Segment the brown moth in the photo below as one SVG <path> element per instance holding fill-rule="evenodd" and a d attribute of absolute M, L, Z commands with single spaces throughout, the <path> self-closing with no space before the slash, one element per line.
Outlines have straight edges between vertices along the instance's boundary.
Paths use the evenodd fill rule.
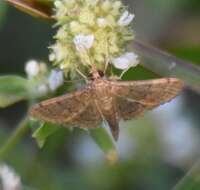
<path fill-rule="evenodd" d="M 164 103 L 169 101 L 179 94 L 185 85 L 181 80 L 174 78 L 164 78 L 152 80 L 136 81 L 118 81 L 102 79 L 98 74 L 90 81 L 88 85 L 83 89 L 44 101 L 35 105 L 30 109 L 30 113 L 34 118 L 38 118 L 40 120 L 52 123 L 60 124 L 67 126 L 86 128 L 90 129 L 99 127 L 103 121 L 107 121 L 111 130 L 114 139 L 117 140 L 119 135 L 119 119 L 129 120 L 143 114 L 145 111 L 150 110 Z"/>

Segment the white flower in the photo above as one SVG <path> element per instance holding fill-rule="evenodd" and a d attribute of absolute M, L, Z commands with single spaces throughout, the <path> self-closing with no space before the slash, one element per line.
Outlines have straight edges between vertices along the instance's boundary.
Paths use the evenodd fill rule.
<path fill-rule="evenodd" d="M 50 55 L 49 53 L 49 61 L 53 62 L 54 60 L 55 62 L 56 58 L 55 53 L 51 53 Z"/>
<path fill-rule="evenodd" d="M 101 17 L 102 18 L 99 18 L 97 19 L 97 23 L 99 27 L 105 27 L 107 24 L 107 20 L 106 19 Z"/>
<path fill-rule="evenodd" d="M 40 84 L 39 86 L 38 84 L 36 91 L 37 89 L 37 94 L 42 95 L 40 96 L 47 94 L 49 90 L 47 84 Z"/>
<path fill-rule="evenodd" d="M 58 11 L 56 13 L 55 17 L 60 18 L 61 18 L 66 15 L 67 11 L 67 10 L 62 1 L 58 0 L 56 0 L 54 3 L 54 4 Z"/>
<path fill-rule="evenodd" d="M 119 69 L 124 70 L 128 69 L 128 68 L 137 66 L 139 64 L 138 57 L 137 55 L 131 52 L 129 52 L 125 53 L 124 55 L 122 55 L 119 57 L 112 59 L 112 63 L 115 67 Z"/>
<path fill-rule="evenodd" d="M 67 37 L 66 27 L 63 27 L 59 28 L 59 29 L 57 33 L 56 38 L 61 39 L 66 39 Z"/>
<path fill-rule="evenodd" d="M 22 188 L 20 177 L 17 175 L 16 175 L 15 171 L 6 165 L 0 165 L 0 177 L 3 189 L 4 190 L 21 190 Z"/>
<path fill-rule="evenodd" d="M 62 5 L 62 3 L 58 0 L 56 0 L 54 3 L 54 4 L 56 8 L 60 8 Z"/>
<path fill-rule="evenodd" d="M 64 83 L 64 75 L 62 71 L 54 70 L 52 70 L 50 75 L 48 79 L 49 87 L 51 91 L 54 91 Z"/>
<path fill-rule="evenodd" d="M 118 25 L 122 26 L 126 26 L 130 24 L 131 23 L 135 16 L 134 14 L 129 14 L 128 10 L 127 12 L 126 10 L 122 15 L 118 21 Z"/>
<path fill-rule="evenodd" d="M 60 64 L 60 69 L 63 70 L 69 66 L 65 64 Z"/>
<path fill-rule="evenodd" d="M 66 54 L 66 50 L 63 46 L 59 44 L 54 44 L 56 45 L 51 46 L 51 48 L 53 51 L 49 56 L 49 60 L 51 61 L 55 61 L 59 62 L 63 59 L 65 54 Z"/>
<path fill-rule="evenodd" d="M 80 35 L 76 35 L 74 38 L 74 40 L 73 40 L 77 50 L 81 52 L 82 51 L 86 49 L 90 49 L 92 47 L 94 40 L 94 35 L 88 35 L 78 34 Z"/>
<path fill-rule="evenodd" d="M 26 73 L 27 73 L 28 78 L 31 78 L 37 76 L 40 70 L 39 63 L 35 60 L 31 60 L 27 62 L 25 68 Z"/>

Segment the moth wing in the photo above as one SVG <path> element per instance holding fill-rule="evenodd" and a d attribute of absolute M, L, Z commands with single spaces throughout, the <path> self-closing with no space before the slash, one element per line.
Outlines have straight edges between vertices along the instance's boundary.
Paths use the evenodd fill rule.
<path fill-rule="evenodd" d="M 74 117 L 70 122 L 73 126 L 76 126 L 82 128 L 93 128 L 100 127 L 98 126 L 102 123 L 103 119 L 96 106 L 93 101 L 91 101 L 80 114 Z"/>
<path fill-rule="evenodd" d="M 143 113 L 144 111 L 152 109 L 164 103 L 169 101 L 178 95 L 182 89 L 183 89 L 184 85 L 183 81 L 180 80 L 175 78 L 165 78 L 161 79 L 150 80 L 138 81 L 110 81 L 112 92 L 112 93 L 116 96 L 117 100 L 119 115 L 124 119 L 130 119 L 135 117 Z"/>
<path fill-rule="evenodd" d="M 124 120 L 129 120 L 133 118 L 137 117 L 141 115 L 147 110 L 149 109 L 148 107 L 140 103 L 134 102 L 135 101 L 130 101 L 130 99 L 127 99 L 123 97 L 117 97 L 117 103 L 119 116 Z"/>
<path fill-rule="evenodd" d="M 36 118 L 43 121 L 53 123 L 65 125 L 69 125 L 81 127 L 85 128 L 96 127 L 98 123 L 100 123 L 101 119 L 100 115 L 93 103 L 92 101 L 90 89 L 85 89 L 76 91 L 65 95 L 47 100 L 42 102 L 35 105 L 30 109 L 30 113 L 32 117 Z"/>

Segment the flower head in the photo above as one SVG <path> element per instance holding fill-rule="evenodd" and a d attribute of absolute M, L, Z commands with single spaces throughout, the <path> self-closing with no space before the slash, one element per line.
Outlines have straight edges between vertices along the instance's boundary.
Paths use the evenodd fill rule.
<path fill-rule="evenodd" d="M 97 69 L 103 70 L 106 64 L 111 62 L 112 57 L 120 56 L 125 50 L 127 45 L 134 37 L 133 33 L 129 25 L 135 16 L 128 12 L 122 2 L 118 0 L 114 1 L 110 0 L 55 0 L 55 14 L 54 16 L 57 21 L 58 31 L 55 37 L 55 44 L 50 47 L 51 51 L 49 58 L 51 62 L 63 70 L 65 74 L 72 74 L 74 77 L 76 72 L 75 68 L 80 68 L 83 73 L 88 71 L 86 68 L 92 67 L 92 63 Z"/>
<path fill-rule="evenodd" d="M 45 63 L 36 61 L 37 60 L 32 60 L 28 62 L 25 67 L 25 70 L 30 81 L 33 86 L 33 94 L 38 97 L 46 95 L 50 92 L 53 92 L 57 90 L 64 82 L 64 74 L 62 70 L 54 69 L 50 72 Z M 51 56 L 50 54 L 51 59 L 55 58 L 56 55 L 52 54 Z"/>

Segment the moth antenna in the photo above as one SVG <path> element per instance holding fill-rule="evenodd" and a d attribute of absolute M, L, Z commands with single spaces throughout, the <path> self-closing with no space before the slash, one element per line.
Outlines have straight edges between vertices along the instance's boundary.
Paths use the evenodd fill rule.
<path fill-rule="evenodd" d="M 109 61 L 106 61 L 104 71 L 102 72 L 106 73 L 109 63 Z"/>

